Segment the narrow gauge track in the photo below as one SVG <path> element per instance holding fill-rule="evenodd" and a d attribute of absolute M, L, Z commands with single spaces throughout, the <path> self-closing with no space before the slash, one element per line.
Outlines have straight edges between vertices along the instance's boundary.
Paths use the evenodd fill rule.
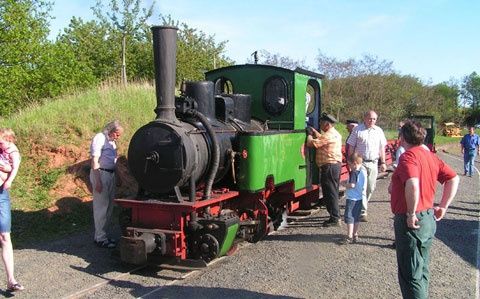
<path fill-rule="evenodd" d="M 127 278 L 133 273 L 142 269 L 146 268 L 148 265 L 142 265 L 144 266 L 139 266 L 134 268 L 130 271 L 121 274 L 115 277 L 110 279 L 106 279 L 106 280 L 100 283 L 98 283 L 92 286 L 78 291 L 63 298 L 67 299 L 84 298 L 82 297 L 87 296 L 92 293 L 108 284 L 109 284 L 120 279 L 124 279 Z"/>

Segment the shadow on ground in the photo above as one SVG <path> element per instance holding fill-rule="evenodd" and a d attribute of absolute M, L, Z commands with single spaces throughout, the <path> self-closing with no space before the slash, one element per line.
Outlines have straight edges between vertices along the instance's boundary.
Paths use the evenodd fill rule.
<path fill-rule="evenodd" d="M 440 240 L 465 261 L 471 264 L 472 266 L 477 267 L 476 260 L 476 249 L 477 237 L 479 225 L 477 220 L 463 220 L 443 219 L 437 223 L 437 227 L 436 238 Z M 470 244 L 475 244 L 472 246 L 465 246 L 465 243 Z"/>
<path fill-rule="evenodd" d="M 268 299 L 273 298 L 285 299 L 290 298 L 299 298 L 301 297 L 296 297 L 277 295 L 273 295 L 241 289 L 231 289 L 219 287 L 214 287 L 210 288 L 204 287 L 176 286 L 167 286 L 156 291 L 146 295 L 142 296 L 142 298 L 214 298 L 264 298 Z"/>

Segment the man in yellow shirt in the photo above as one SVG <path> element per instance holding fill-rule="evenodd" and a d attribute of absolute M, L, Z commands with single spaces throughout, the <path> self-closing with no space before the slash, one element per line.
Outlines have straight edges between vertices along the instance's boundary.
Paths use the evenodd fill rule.
<path fill-rule="evenodd" d="M 342 151 L 341 153 L 342 137 L 334 127 L 337 120 L 331 115 L 323 113 L 320 119 L 320 125 L 321 133 L 312 128 L 312 134 L 307 136 L 307 146 L 316 148 L 316 163 L 320 170 L 320 181 L 323 197 L 326 203 L 327 210 L 330 215 L 329 219 L 323 223 L 323 227 L 338 226 L 341 224 L 339 209 L 339 184 L 341 171 Z"/>

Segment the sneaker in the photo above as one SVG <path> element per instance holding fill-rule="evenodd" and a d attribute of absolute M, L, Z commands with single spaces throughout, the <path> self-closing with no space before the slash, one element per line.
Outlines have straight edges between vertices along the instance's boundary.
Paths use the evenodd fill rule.
<path fill-rule="evenodd" d="M 346 245 L 354 243 L 354 240 L 352 238 L 346 237 L 340 241 L 341 246 L 342 245 Z"/>
<path fill-rule="evenodd" d="M 101 248 L 105 248 L 112 249 L 116 247 L 116 243 L 114 241 L 107 239 L 103 241 L 95 241 L 95 243 L 97 246 Z"/>
<path fill-rule="evenodd" d="M 322 226 L 325 227 L 337 227 L 341 226 L 341 220 L 339 219 L 330 219 L 328 220 L 324 222 L 323 222 Z"/>
<path fill-rule="evenodd" d="M 361 221 L 359 222 L 368 222 L 368 219 L 366 214 L 362 214 L 364 215 L 361 215 L 359 220 Z"/>

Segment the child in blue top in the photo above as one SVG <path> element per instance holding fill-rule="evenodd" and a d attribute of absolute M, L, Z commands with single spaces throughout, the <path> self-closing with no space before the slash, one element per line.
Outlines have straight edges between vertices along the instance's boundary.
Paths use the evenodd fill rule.
<path fill-rule="evenodd" d="M 355 153 L 348 158 L 347 163 L 349 164 L 350 174 L 346 192 L 346 204 L 344 216 L 344 219 L 347 226 L 347 236 L 342 243 L 345 244 L 349 244 L 358 242 L 358 233 L 362 203 L 362 199 L 366 199 L 367 178 L 367 173 L 365 168 L 362 164 L 363 160 L 361 156 Z"/>

